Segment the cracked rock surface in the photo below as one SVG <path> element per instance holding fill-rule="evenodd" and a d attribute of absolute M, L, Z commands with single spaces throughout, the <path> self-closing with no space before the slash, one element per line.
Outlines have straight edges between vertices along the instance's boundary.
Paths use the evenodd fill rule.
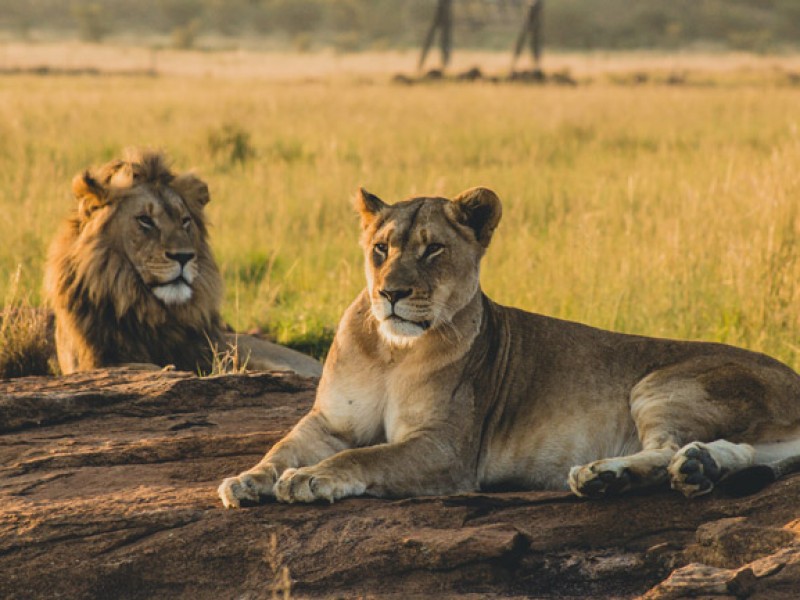
<path fill-rule="evenodd" d="M 719 491 L 692 501 L 668 490 L 597 501 L 580 500 L 567 493 L 534 492 L 486 493 L 398 500 L 350 499 L 331 505 L 282 505 L 274 503 L 233 511 L 223 511 L 214 491 L 221 480 L 253 465 L 311 406 L 317 381 L 287 374 L 267 373 L 200 378 L 186 373 L 108 369 L 58 378 L 27 378 L 0 382 L 0 587 L 3 598 L 282 598 L 290 590 L 293 598 L 631 598 L 666 599 L 690 597 L 797 599 L 800 584 L 800 475 L 790 476 L 753 495 L 738 499 Z"/>

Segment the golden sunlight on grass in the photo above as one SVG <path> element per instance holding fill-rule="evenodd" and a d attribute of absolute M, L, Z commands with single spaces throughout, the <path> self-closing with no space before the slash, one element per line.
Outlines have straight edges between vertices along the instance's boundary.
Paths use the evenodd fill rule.
<path fill-rule="evenodd" d="M 800 90 L 789 86 L 620 86 L 602 82 L 570 88 L 483 84 L 396 85 L 351 79 L 287 83 L 243 77 L 33 77 L 4 77 L 0 89 L 0 190 L 1 216 L 0 297 L 5 296 L 19 264 L 23 266 L 20 284 L 38 304 L 45 247 L 72 205 L 69 182 L 76 171 L 119 155 L 126 145 L 164 148 L 179 169 L 196 168 L 211 186 L 212 241 L 228 287 L 224 315 L 237 329 L 266 328 L 282 342 L 324 345 L 343 310 L 363 284 L 357 225 L 349 200 L 359 184 L 390 202 L 415 194 L 453 195 L 474 184 L 492 187 L 504 201 L 504 217 L 483 267 L 484 290 L 497 301 L 606 328 L 651 335 L 722 341 L 773 354 L 797 368 L 800 364 L 800 218 L 797 205 L 800 194 Z"/>

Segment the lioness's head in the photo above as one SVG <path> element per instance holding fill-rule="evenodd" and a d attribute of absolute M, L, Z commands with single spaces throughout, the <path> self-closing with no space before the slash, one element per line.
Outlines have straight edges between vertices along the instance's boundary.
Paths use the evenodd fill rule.
<path fill-rule="evenodd" d="M 409 346 L 429 331 L 450 326 L 453 316 L 471 301 L 479 289 L 479 263 L 501 218 L 501 203 L 496 194 L 485 188 L 471 188 L 452 200 L 436 197 L 414 198 L 390 205 L 362 188 L 356 196 L 356 206 L 361 216 L 363 234 L 361 240 L 365 255 L 367 284 L 372 314 L 378 323 L 378 330 L 385 341 L 396 346 Z"/>
<path fill-rule="evenodd" d="M 193 297 L 201 270 L 207 277 L 218 278 L 218 273 L 206 241 L 203 208 L 210 199 L 207 185 L 192 174 L 175 175 L 168 168 L 161 154 L 153 152 L 133 152 L 124 160 L 115 160 L 98 169 L 84 171 L 73 179 L 72 188 L 78 204 L 79 237 L 106 253 L 109 260 L 127 262 L 147 290 L 164 305 L 182 305 Z M 124 265 L 106 265 L 111 269 L 130 270 Z M 128 285 L 128 281 L 118 281 L 118 285 Z"/>

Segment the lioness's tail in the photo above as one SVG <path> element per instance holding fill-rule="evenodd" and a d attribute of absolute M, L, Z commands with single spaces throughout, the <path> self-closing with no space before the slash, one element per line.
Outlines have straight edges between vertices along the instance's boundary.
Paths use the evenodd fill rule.
<path fill-rule="evenodd" d="M 758 491 L 782 477 L 792 473 L 800 471 L 800 439 L 779 445 L 784 447 L 777 452 L 784 456 L 778 456 L 771 460 L 758 460 L 759 448 L 756 446 L 757 456 L 757 463 L 732 474 L 721 481 L 718 486 L 732 495 L 739 496 L 749 495 Z"/>

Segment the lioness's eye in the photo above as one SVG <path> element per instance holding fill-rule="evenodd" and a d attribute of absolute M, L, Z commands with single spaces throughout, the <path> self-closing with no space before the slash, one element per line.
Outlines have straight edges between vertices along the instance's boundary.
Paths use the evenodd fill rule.
<path fill-rule="evenodd" d="M 388 252 L 388 248 L 387 244 L 383 243 L 379 243 L 374 245 L 374 251 L 379 254 L 385 256 Z"/>
<path fill-rule="evenodd" d="M 155 223 L 151 217 L 146 215 L 141 215 L 136 217 L 139 224 L 143 229 L 147 230 L 151 229 L 155 227 Z"/>
<path fill-rule="evenodd" d="M 191 224 L 191 218 L 187 216 L 188 217 L 184 217 L 182 221 L 182 225 L 185 230 L 188 230 Z"/>
<path fill-rule="evenodd" d="M 431 258 L 441 253 L 445 248 L 443 244 L 436 243 L 432 243 L 427 246 L 423 254 L 422 258 L 425 259 Z"/>

